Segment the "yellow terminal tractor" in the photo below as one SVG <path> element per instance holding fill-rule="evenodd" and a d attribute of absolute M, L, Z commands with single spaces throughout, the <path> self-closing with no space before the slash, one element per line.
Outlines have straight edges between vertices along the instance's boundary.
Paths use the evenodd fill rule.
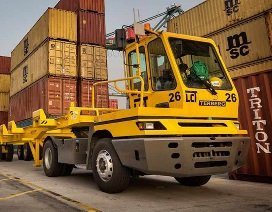
<path fill-rule="evenodd" d="M 245 130 L 241 130 L 238 121 L 238 108 L 239 100 L 237 92 L 214 42 L 209 39 L 165 32 L 153 32 L 147 29 L 130 44 L 126 43 L 125 30 L 116 30 L 116 48 L 125 51 L 125 75 L 124 79 L 95 83 L 93 89 L 93 108 L 81 108 L 71 106 L 69 113 L 65 116 L 57 119 L 48 119 L 42 110 L 33 112 L 33 124 L 25 128 L 17 128 L 14 122 L 10 122 L 8 127 L 1 125 L 0 132 L 1 152 L 3 158 L 12 159 L 13 149 L 11 145 L 29 143 L 37 167 L 42 163 L 45 174 L 50 177 L 70 175 L 75 164 L 86 164 L 86 168 L 93 171 L 95 181 L 100 189 L 105 192 L 112 193 L 121 192 L 127 188 L 132 177 L 142 175 L 162 175 L 174 177 L 180 184 L 188 186 L 200 186 L 206 184 L 212 175 L 233 171 L 243 165 L 246 159 L 249 146 L 249 139 Z M 130 108 L 122 110 L 114 110 L 94 107 L 94 91 L 98 85 L 112 83 L 118 91 L 127 95 Z M 124 82 L 126 87 L 120 89 L 119 82 Z M 43 154 L 39 154 L 42 146 Z"/>

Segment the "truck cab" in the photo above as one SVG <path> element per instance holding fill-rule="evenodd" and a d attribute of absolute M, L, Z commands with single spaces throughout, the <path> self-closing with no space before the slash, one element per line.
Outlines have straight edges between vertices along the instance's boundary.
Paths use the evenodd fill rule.
<path fill-rule="evenodd" d="M 215 44 L 212 40 L 203 38 L 163 32 L 159 35 L 152 35 L 152 38 L 143 38 L 138 45 L 133 44 L 127 47 L 126 51 L 127 63 L 127 73 L 132 77 L 137 75 L 139 70 L 144 82 L 144 105 L 147 107 L 162 108 L 175 108 L 180 109 L 178 114 L 187 117 L 201 118 L 205 117 L 214 118 L 220 118 L 237 119 L 238 115 L 238 95 Z M 139 97 L 136 95 L 130 95 L 130 108 L 139 107 Z M 131 90 L 141 90 L 141 81 L 135 78 L 129 85 Z M 136 48 L 139 48 L 139 57 L 140 65 L 137 67 L 137 53 Z"/>

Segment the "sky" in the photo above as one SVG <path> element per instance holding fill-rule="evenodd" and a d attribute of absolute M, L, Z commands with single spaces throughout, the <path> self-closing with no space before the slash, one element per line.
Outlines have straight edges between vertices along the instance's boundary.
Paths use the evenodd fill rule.
<path fill-rule="evenodd" d="M 59 0 L 0 0 L 0 55 L 5 56 L 10 56 L 10 53 L 23 37 L 31 28 L 48 7 L 54 7 Z M 126 25 L 132 24 L 134 19 L 133 12 L 133 8 L 140 11 L 140 18 L 143 19 L 150 17 L 167 10 L 165 9 L 175 3 L 182 6 L 182 9 L 185 11 L 204 1 L 202 0 L 133 0 L 135 1 L 127 0 L 105 0 L 106 10 L 106 33 L 112 32 L 116 29 Z M 123 73 L 122 57 L 120 53 L 110 51 L 108 54 L 108 62 L 109 78 L 111 79 L 119 77 L 122 77 Z"/>

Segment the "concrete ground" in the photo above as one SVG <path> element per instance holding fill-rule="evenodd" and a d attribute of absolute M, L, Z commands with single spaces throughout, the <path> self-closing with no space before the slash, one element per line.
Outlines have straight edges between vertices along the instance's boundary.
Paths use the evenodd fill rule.
<path fill-rule="evenodd" d="M 125 211 L 131 212 L 136 211 L 146 212 L 153 211 L 182 211 L 186 212 L 199 211 L 218 211 L 223 212 L 236 211 L 258 211 L 262 212 L 267 211 L 272 211 L 272 184 L 267 184 L 228 180 L 225 176 L 214 176 L 209 183 L 204 186 L 195 188 L 180 186 L 172 177 L 150 176 L 142 177 L 133 181 L 128 189 L 122 193 L 118 194 L 107 194 L 99 191 L 93 179 L 91 172 L 80 169 L 74 169 L 71 176 L 65 177 L 49 178 L 44 175 L 42 168 L 34 168 L 32 162 L 19 161 L 15 158 L 13 162 L 0 162 L 0 211 L 66 211 L 93 211 L 93 210 L 114 212 Z"/>

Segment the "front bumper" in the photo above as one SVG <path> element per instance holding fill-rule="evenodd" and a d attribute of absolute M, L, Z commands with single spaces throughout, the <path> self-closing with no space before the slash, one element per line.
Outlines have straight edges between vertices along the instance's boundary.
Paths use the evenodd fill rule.
<path fill-rule="evenodd" d="M 246 157 L 248 152 L 250 140 L 248 137 L 218 137 L 214 138 L 206 137 L 160 137 L 156 138 L 143 138 L 121 139 L 113 139 L 113 144 L 118 155 L 123 165 L 148 174 L 154 174 L 177 177 L 190 176 L 210 175 L 229 172 L 237 169 L 245 163 Z"/>

